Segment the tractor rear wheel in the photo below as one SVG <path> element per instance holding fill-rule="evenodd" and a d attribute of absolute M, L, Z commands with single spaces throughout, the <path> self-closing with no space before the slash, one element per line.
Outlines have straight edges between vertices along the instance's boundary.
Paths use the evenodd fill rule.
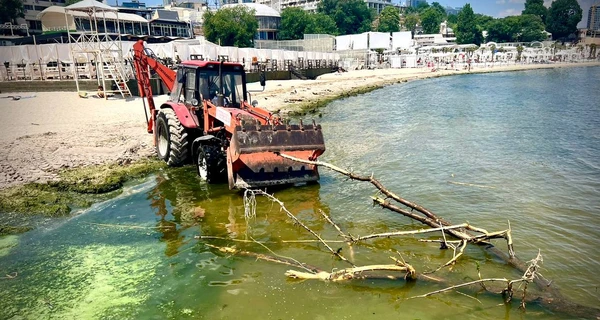
<path fill-rule="evenodd" d="M 189 161 L 189 149 L 188 134 L 172 109 L 168 108 L 164 108 L 159 111 L 156 123 L 156 132 L 157 138 L 156 149 L 158 156 L 166 162 L 170 166 L 181 166 Z"/>
<path fill-rule="evenodd" d="M 196 153 L 197 157 L 196 161 L 198 174 L 202 180 L 206 181 L 209 183 L 220 183 L 225 181 L 226 177 L 226 159 L 220 147 L 216 145 L 201 145 Z"/>

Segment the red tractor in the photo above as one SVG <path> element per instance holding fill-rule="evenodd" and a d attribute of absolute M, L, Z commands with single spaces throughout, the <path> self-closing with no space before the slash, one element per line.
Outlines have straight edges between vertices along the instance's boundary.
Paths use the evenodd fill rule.
<path fill-rule="evenodd" d="M 144 109 L 148 103 L 147 131 L 154 134 L 154 142 L 158 156 L 172 166 L 178 166 L 194 162 L 197 167 L 199 176 L 210 184 L 228 181 L 230 189 L 260 187 L 317 181 L 319 176 L 316 166 L 309 165 L 282 158 L 277 153 L 284 153 L 297 158 L 314 161 L 326 150 L 320 124 L 307 124 L 291 125 L 276 115 L 247 102 L 250 95 L 246 87 L 246 76 L 243 66 L 237 63 L 195 60 L 181 62 L 176 72 L 158 62 L 150 50 L 146 49 L 141 39 L 134 46 L 134 61 L 140 96 L 144 99 Z M 170 92 L 170 100 L 157 108 L 154 103 L 150 82 L 150 69 L 158 74 Z M 265 85 L 265 74 L 261 72 L 261 86 Z"/>

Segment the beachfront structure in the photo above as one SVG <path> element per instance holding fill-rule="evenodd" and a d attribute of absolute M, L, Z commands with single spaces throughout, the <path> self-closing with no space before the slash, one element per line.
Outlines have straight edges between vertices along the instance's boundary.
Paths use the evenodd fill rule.
<path fill-rule="evenodd" d="M 132 70 L 126 68 L 123 52 L 119 15 L 116 8 L 94 0 L 83 0 L 65 7 L 65 19 L 68 19 L 68 13 L 72 16 L 82 13 L 94 18 L 85 21 L 90 22 L 83 32 L 71 32 L 71 28 L 67 29 L 71 57 L 77 91 L 80 91 L 79 79 L 82 74 L 88 79 L 97 79 L 98 92 L 102 92 L 104 98 L 108 97 L 110 93 L 118 93 L 124 98 L 132 95 L 126 83 L 132 75 Z M 108 23 L 112 23 L 113 30 L 108 27 Z M 111 16 L 108 22 L 106 16 Z M 116 37 L 111 35 L 116 33 Z"/>
<path fill-rule="evenodd" d="M 595 4 L 590 7 L 590 8 L 588 12 L 588 17 L 587 26 L 587 30 L 600 31 L 600 4 Z"/>
<path fill-rule="evenodd" d="M 26 23 L 29 29 L 29 34 L 41 34 L 43 31 L 43 27 L 41 19 L 39 16 L 39 14 L 48 8 L 54 6 L 59 6 L 64 7 L 67 0 L 54 0 L 50 1 L 36 0 L 23 0 L 23 4 L 25 17 L 24 19 L 17 19 L 17 23 Z M 19 20 L 23 20 L 22 22 Z"/>
<path fill-rule="evenodd" d="M 82 79 L 95 81 L 99 78 L 95 70 L 101 70 L 105 64 L 94 58 L 94 54 L 83 54 L 80 49 L 74 52 L 70 49 L 75 46 L 68 43 L 49 43 L 47 44 L 8 46 L 0 47 L 0 81 L 17 81 L 48 80 L 52 81 Z M 245 70 L 256 70 L 254 62 L 258 62 L 266 67 L 267 71 L 276 70 L 282 71 L 289 70 L 290 66 L 307 69 L 324 68 L 332 68 L 339 65 L 340 55 L 335 52 L 295 51 L 229 47 L 222 46 L 206 41 L 202 36 L 194 39 L 175 40 L 167 43 L 149 43 L 145 46 L 163 61 L 190 60 L 192 56 L 210 60 L 221 56 L 226 57 L 231 62 L 243 63 Z M 131 58 L 131 49 L 135 42 L 123 40 L 121 46 L 122 58 Z M 126 67 L 130 72 L 131 65 L 127 63 Z M 113 51 L 114 56 L 118 54 Z"/>
<path fill-rule="evenodd" d="M 266 5 L 280 12 L 286 8 L 291 7 L 299 7 L 306 11 L 314 13 L 317 11 L 317 7 L 320 0 L 257 0 L 254 2 Z M 375 10 L 378 15 L 385 7 L 394 5 L 391 0 L 364 0 L 369 8 Z M 231 1 L 236 2 L 241 1 L 245 2 L 249 0 L 223 0 L 226 1 Z"/>
<path fill-rule="evenodd" d="M 325 34 L 304 34 L 303 39 L 293 40 L 254 40 L 254 47 L 258 49 L 277 49 L 293 51 L 302 51 L 325 52 L 333 52 L 335 48 L 336 36 Z"/>
<path fill-rule="evenodd" d="M 442 34 L 415 34 L 414 37 L 417 46 L 425 47 L 426 46 L 441 45 L 454 43 L 456 39 L 455 37 L 446 37 Z"/>
<path fill-rule="evenodd" d="M 255 11 L 255 15 L 258 21 L 258 29 L 254 39 L 259 40 L 276 40 L 280 25 L 281 19 L 279 12 L 272 8 L 266 5 L 257 3 L 235 3 L 233 4 L 227 4 L 222 6 L 222 8 L 228 8 L 236 6 L 244 6 L 250 9 Z"/>
<path fill-rule="evenodd" d="M 42 26 L 43 33 L 51 33 L 65 31 L 69 30 L 82 32 L 91 31 L 93 25 L 92 21 L 98 19 L 105 19 L 107 23 L 98 26 L 100 32 L 105 32 L 113 34 L 118 34 L 118 30 L 123 34 L 142 36 L 149 34 L 149 22 L 142 17 L 134 14 L 126 13 L 117 13 L 116 9 L 113 11 L 89 13 L 81 11 L 65 10 L 65 7 L 55 6 L 51 6 L 42 11 L 39 16 Z"/>
<path fill-rule="evenodd" d="M 150 21 L 150 35 L 155 36 L 162 37 L 185 38 L 190 38 L 192 34 L 190 25 L 188 22 L 180 20 L 178 12 L 169 10 L 159 9 L 153 12 L 152 18 Z"/>
<path fill-rule="evenodd" d="M 107 33 L 115 37 L 119 34 L 125 37 L 144 37 L 151 36 L 155 37 L 188 38 L 191 36 L 190 26 L 189 22 L 181 21 L 176 11 L 157 10 L 150 16 L 151 20 L 145 19 L 150 13 L 148 9 L 137 8 L 133 9 L 129 8 L 124 9 L 111 7 L 114 11 L 98 12 L 93 13 L 80 11 L 65 10 L 65 7 L 51 6 L 40 13 L 39 17 L 42 23 L 42 30 L 49 37 L 41 36 L 40 41 L 47 42 L 47 38 L 51 37 L 61 43 L 61 34 L 69 30 L 77 32 L 87 32 L 92 30 L 93 21 L 99 19 L 105 20 L 105 23 L 98 25 L 98 32 Z M 126 12 L 134 10 L 137 14 Z"/>

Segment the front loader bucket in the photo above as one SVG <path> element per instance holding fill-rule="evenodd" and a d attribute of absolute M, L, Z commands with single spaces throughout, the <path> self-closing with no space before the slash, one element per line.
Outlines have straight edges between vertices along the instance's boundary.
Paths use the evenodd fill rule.
<path fill-rule="evenodd" d="M 320 125 L 301 125 L 251 125 L 237 126 L 232 136 L 227 153 L 227 159 L 229 182 L 229 188 L 245 188 L 264 187 L 277 185 L 303 183 L 319 180 L 319 176 L 316 166 L 302 163 L 280 157 L 275 152 L 284 153 L 294 157 L 306 160 L 316 160 L 325 150 L 324 140 Z"/>

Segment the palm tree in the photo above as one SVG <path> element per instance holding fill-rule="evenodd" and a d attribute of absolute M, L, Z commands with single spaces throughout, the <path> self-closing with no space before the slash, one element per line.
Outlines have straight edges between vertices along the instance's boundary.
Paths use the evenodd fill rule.
<path fill-rule="evenodd" d="M 578 45 L 577 46 L 576 52 L 578 53 L 577 57 L 578 55 L 578 60 L 580 60 L 582 53 L 584 50 L 584 49 L 583 45 L 580 44 Z"/>
<path fill-rule="evenodd" d="M 594 59 L 596 58 L 596 54 L 597 44 L 593 43 L 589 46 L 590 50 L 589 57 L 590 59 Z"/>
<path fill-rule="evenodd" d="M 521 59 L 522 53 L 524 49 L 522 45 L 518 45 L 517 48 L 517 54 L 516 61 L 521 61 Z"/>
<path fill-rule="evenodd" d="M 492 54 L 492 67 L 494 62 L 494 57 L 496 49 L 496 45 L 492 44 L 490 47 L 490 50 Z"/>

